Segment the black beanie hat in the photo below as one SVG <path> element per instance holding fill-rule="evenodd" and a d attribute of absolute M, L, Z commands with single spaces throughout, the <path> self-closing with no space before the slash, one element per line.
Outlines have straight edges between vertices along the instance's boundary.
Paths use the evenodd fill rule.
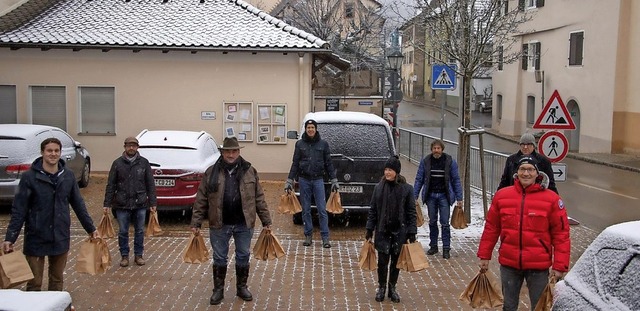
<path fill-rule="evenodd" d="M 517 164 L 517 168 L 521 168 L 519 167 L 523 164 L 528 164 L 533 165 L 538 173 L 539 173 L 538 165 L 538 161 L 534 158 L 529 156 L 524 156 L 519 159 Z"/>
<path fill-rule="evenodd" d="M 398 157 L 396 156 L 391 156 L 387 161 L 385 164 L 384 168 L 389 168 L 395 171 L 397 173 L 395 174 L 400 174 L 401 170 L 401 163 Z"/>
<path fill-rule="evenodd" d="M 317 131 L 317 128 L 318 130 L 317 123 L 315 120 L 311 119 L 310 119 L 306 121 L 304 127 L 305 125 L 305 130 L 306 128 L 309 124 L 313 124 Z"/>

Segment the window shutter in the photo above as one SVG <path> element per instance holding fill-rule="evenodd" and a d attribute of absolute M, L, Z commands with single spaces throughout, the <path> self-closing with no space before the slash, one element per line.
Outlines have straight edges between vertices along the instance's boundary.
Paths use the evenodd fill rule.
<path fill-rule="evenodd" d="M 528 44 L 523 44 L 522 47 L 522 68 L 523 70 L 527 70 L 528 68 Z"/>
<path fill-rule="evenodd" d="M 10 124 L 17 123 L 17 111 L 16 90 L 16 86 L 12 85 L 0 85 L 0 109 L 3 113 L 0 116 L 0 124 Z"/>
<path fill-rule="evenodd" d="M 66 100 L 65 87 L 53 86 L 31 86 L 32 123 L 37 124 L 48 125 L 58 127 L 66 131 Z"/>
<path fill-rule="evenodd" d="M 540 70 L 541 58 L 541 43 L 539 42 L 535 43 L 534 42 L 535 50 L 535 56 L 534 67 L 536 70 Z"/>
<path fill-rule="evenodd" d="M 81 115 L 82 125 L 81 131 L 84 133 L 115 133 L 115 87 L 81 87 L 80 90 Z"/>
<path fill-rule="evenodd" d="M 536 7 L 543 7 L 545 3 L 545 0 L 536 0 Z"/>
<path fill-rule="evenodd" d="M 518 8 L 520 11 L 524 11 L 525 9 L 525 0 L 519 0 L 518 7 Z"/>

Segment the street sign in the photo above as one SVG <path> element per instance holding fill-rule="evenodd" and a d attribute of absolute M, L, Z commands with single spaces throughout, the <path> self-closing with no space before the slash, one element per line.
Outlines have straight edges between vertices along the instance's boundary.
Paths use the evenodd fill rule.
<path fill-rule="evenodd" d="M 538 152 L 548 157 L 551 162 L 558 162 L 565 158 L 568 152 L 569 145 L 567 140 L 565 136 L 561 133 L 556 131 L 549 131 L 542 135 L 538 144 Z"/>
<path fill-rule="evenodd" d="M 560 129 L 575 130 L 576 127 L 568 111 L 557 90 L 555 90 L 533 126 L 534 129 Z"/>
<path fill-rule="evenodd" d="M 456 76 L 455 71 L 457 67 L 455 64 L 448 64 L 450 65 L 442 64 L 432 64 L 431 88 L 435 90 L 454 90 L 456 87 Z"/>
<path fill-rule="evenodd" d="M 552 166 L 552 170 L 554 177 L 555 182 L 562 182 L 566 181 L 567 173 L 567 165 L 563 163 L 554 163 L 550 166 Z"/>

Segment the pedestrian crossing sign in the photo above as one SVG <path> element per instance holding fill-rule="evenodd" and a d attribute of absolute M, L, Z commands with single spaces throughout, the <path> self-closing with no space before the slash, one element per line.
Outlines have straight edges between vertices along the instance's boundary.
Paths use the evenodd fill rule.
<path fill-rule="evenodd" d="M 557 90 L 555 90 L 547 103 L 542 110 L 542 111 L 537 120 L 533 126 L 534 129 L 558 129 L 575 130 L 576 127 L 568 111 Z"/>
<path fill-rule="evenodd" d="M 434 90 L 454 90 L 456 87 L 456 73 L 455 75 L 456 65 L 454 64 L 433 64 L 432 67 L 431 88 Z"/>

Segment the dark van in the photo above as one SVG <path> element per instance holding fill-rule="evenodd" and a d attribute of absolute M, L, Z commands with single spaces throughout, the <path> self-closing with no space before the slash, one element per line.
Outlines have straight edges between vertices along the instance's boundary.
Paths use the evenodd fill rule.
<path fill-rule="evenodd" d="M 302 124 L 307 120 L 312 119 L 318 123 L 318 130 L 320 137 L 328 142 L 337 178 L 340 184 L 341 203 L 346 212 L 341 217 L 348 218 L 349 214 L 355 212 L 368 212 L 374 187 L 379 182 L 383 175 L 384 165 L 389 157 L 396 154 L 391 130 L 387 121 L 374 114 L 359 112 L 335 111 L 308 113 L 305 117 Z M 326 174 L 324 178 L 326 199 L 329 197 L 331 185 Z M 293 220 L 295 224 L 302 224 L 301 213 L 294 215 Z M 290 131 L 287 137 L 294 139 L 300 136 L 296 131 Z M 316 207 L 314 202 L 311 207 Z"/>

